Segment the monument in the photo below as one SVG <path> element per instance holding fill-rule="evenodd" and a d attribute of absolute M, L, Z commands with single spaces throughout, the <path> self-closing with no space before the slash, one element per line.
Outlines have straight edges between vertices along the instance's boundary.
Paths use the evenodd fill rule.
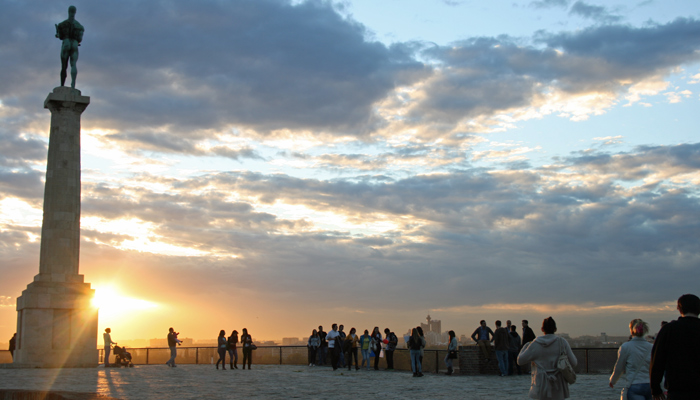
<path fill-rule="evenodd" d="M 74 20 L 75 7 L 71 6 L 68 19 L 57 26 L 57 36 L 63 40 L 61 55 L 62 61 L 61 86 L 54 89 L 45 100 L 44 106 L 51 111 L 51 122 L 45 186 L 39 272 L 17 300 L 17 338 L 14 359 L 15 366 L 31 368 L 70 367 L 95 367 L 98 362 L 97 337 L 97 309 L 90 304 L 95 292 L 79 272 L 81 164 L 80 159 L 80 116 L 91 100 L 74 87 L 76 74 L 77 45 L 82 39 L 82 26 Z M 72 87 L 64 87 L 66 63 L 67 59 L 71 60 Z M 62 25 L 69 34 L 66 38 L 59 35 Z M 80 26 L 79 39 L 75 34 L 75 26 Z"/>

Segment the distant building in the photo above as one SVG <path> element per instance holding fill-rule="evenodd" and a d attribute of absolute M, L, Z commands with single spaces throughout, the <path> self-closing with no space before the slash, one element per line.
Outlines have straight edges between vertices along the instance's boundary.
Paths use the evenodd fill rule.
<path fill-rule="evenodd" d="M 441 327 L 441 321 L 439 320 L 432 320 L 429 314 L 426 319 L 427 320 L 427 324 L 425 324 L 421 323 L 420 325 L 426 335 L 429 332 L 434 332 L 439 334 L 442 332 Z"/>
<path fill-rule="evenodd" d="M 291 338 L 282 338 L 282 345 L 285 346 L 293 346 L 303 344 L 301 340 L 299 338 L 295 338 L 289 337 Z"/>

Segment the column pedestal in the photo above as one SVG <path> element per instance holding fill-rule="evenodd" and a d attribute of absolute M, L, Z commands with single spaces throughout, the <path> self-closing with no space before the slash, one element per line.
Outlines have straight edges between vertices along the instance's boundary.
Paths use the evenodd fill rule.
<path fill-rule="evenodd" d="M 79 273 L 80 210 L 80 116 L 90 102 L 90 97 L 82 96 L 80 91 L 67 87 L 57 87 L 48 96 L 43 106 L 52 112 L 45 189 L 39 273 L 17 300 L 17 339 L 14 361 L 15 366 L 32 368 L 71 367 L 95 367 L 98 362 L 97 337 L 97 309 L 90 304 L 95 292 Z"/>

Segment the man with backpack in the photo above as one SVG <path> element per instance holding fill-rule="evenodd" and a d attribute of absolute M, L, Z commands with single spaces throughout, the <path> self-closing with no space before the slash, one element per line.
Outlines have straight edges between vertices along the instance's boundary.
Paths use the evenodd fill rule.
<path fill-rule="evenodd" d="M 391 332 L 389 328 L 384 329 L 385 335 L 385 340 L 386 344 L 385 351 L 387 366 L 386 371 L 394 371 L 393 355 L 398 343 L 398 339 L 394 332 Z"/>

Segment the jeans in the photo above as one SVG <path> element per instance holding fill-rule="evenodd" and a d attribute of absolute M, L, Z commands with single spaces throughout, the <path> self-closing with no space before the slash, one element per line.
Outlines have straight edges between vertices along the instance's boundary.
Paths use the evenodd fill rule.
<path fill-rule="evenodd" d="M 448 369 L 451 368 L 453 368 L 453 359 L 450 359 L 449 356 L 449 351 L 444 360 L 445 364 Z"/>
<path fill-rule="evenodd" d="M 221 362 L 224 369 L 225 369 L 225 357 L 227 352 L 228 351 L 224 348 L 219 347 L 218 350 L 219 358 L 216 363 L 217 369 L 220 362 Z"/>
<path fill-rule="evenodd" d="M 411 365 L 413 373 L 422 373 L 422 368 L 420 360 L 420 350 L 415 350 L 411 349 L 410 351 Z"/>
<path fill-rule="evenodd" d="M 342 349 L 339 349 L 338 355 L 339 353 L 338 365 L 339 369 L 341 367 L 345 367 L 345 361 L 344 352 L 342 352 Z"/>
<path fill-rule="evenodd" d="M 362 359 L 361 366 L 365 366 L 365 362 L 366 363 L 366 367 L 368 371 L 370 368 L 370 350 L 368 349 L 362 349 L 361 351 L 362 355 Z"/>
<path fill-rule="evenodd" d="M 508 373 L 508 351 L 506 350 L 496 350 L 496 355 L 498 362 L 498 364 L 501 375 L 506 376 Z"/>
<path fill-rule="evenodd" d="M 308 355 L 309 364 L 316 364 L 316 356 L 318 351 L 318 347 L 309 346 L 308 348 L 309 356 Z"/>
<path fill-rule="evenodd" d="M 650 385 L 649 383 L 641 383 L 637 384 L 633 384 L 628 388 L 627 397 L 628 400 L 652 400 Z"/>
<path fill-rule="evenodd" d="M 318 365 L 324 365 L 326 364 L 327 350 L 328 348 L 325 346 L 320 346 L 318 352 Z"/>
<path fill-rule="evenodd" d="M 232 348 L 234 349 L 229 349 L 228 351 L 230 358 L 230 363 L 233 367 L 233 365 L 237 365 L 238 359 L 238 355 L 237 348 Z"/>
<path fill-rule="evenodd" d="M 387 369 L 394 369 L 394 365 L 393 360 L 394 350 L 385 350 L 385 353 L 387 365 Z"/>
<path fill-rule="evenodd" d="M 171 366 L 175 366 L 175 359 L 177 355 L 177 347 L 175 346 L 171 346 L 170 349 L 171 356 L 169 360 L 165 363 Z"/>
<path fill-rule="evenodd" d="M 358 363 L 358 348 L 354 347 L 355 348 L 351 348 L 347 354 L 347 364 L 348 370 L 351 370 L 353 356 L 354 356 L 355 364 L 355 368 L 359 370 Z"/>
<path fill-rule="evenodd" d="M 111 352 L 111 347 L 109 346 L 105 346 L 104 349 L 104 364 L 107 365 L 109 364 L 109 359 Z"/>

